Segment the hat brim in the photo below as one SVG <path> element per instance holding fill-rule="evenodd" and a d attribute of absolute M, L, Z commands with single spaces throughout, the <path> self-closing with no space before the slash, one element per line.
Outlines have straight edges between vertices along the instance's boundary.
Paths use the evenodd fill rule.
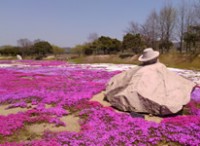
<path fill-rule="evenodd" d="M 146 58 L 145 59 L 143 55 L 142 55 L 137 59 L 142 62 L 146 62 L 154 59 L 158 57 L 160 53 L 158 51 L 154 51 L 154 55 L 150 57 Z"/>

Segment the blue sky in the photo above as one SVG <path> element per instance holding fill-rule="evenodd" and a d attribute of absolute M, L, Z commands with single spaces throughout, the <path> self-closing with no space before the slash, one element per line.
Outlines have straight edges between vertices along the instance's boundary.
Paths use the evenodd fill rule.
<path fill-rule="evenodd" d="M 17 40 L 23 38 L 27 38 L 32 41 L 36 39 L 46 40 L 53 44 L 57 45 L 61 47 L 72 47 L 78 44 L 81 44 L 88 41 L 88 36 L 92 33 L 96 33 L 100 36 L 102 35 L 107 36 L 121 40 L 127 27 L 128 27 L 130 22 L 133 21 L 140 23 L 144 22 L 150 12 L 154 9 L 158 12 L 168 0 L 0 0 L 0 45 L 17 45 Z M 173 5 L 177 6 L 182 0 L 172 0 Z"/>

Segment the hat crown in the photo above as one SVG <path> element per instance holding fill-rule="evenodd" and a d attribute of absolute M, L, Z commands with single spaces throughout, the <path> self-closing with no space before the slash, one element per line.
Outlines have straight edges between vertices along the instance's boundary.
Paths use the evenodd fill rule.
<path fill-rule="evenodd" d="M 143 54 L 140 56 L 138 60 L 144 62 L 146 62 L 156 58 L 159 56 L 159 52 L 157 51 L 155 51 L 151 48 L 145 48 L 147 49 L 143 50 Z"/>
<path fill-rule="evenodd" d="M 143 53 L 143 58 L 148 58 L 154 55 L 155 52 L 154 51 L 152 48 L 148 48 L 144 50 Z"/>

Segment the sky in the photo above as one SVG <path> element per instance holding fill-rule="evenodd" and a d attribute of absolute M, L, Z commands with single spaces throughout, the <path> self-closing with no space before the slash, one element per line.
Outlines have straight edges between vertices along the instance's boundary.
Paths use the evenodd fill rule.
<path fill-rule="evenodd" d="M 153 10 L 159 11 L 164 5 L 168 0 L 0 0 L 0 46 L 5 45 L 17 45 L 17 40 L 26 38 L 32 41 L 38 39 L 47 41 L 52 44 L 62 47 L 74 47 L 75 45 L 82 44 L 88 41 L 89 34 L 95 33 L 99 36 L 108 36 L 112 38 L 116 38 L 122 40 L 124 34 L 129 25 L 133 21 L 142 24 L 146 19 L 150 12 Z M 176 6 L 180 4 L 181 0 L 171 0 L 172 4 Z"/>

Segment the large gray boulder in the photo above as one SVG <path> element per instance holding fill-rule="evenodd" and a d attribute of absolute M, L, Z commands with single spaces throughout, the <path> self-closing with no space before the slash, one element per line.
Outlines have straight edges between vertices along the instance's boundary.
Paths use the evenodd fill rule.
<path fill-rule="evenodd" d="M 155 115 L 163 115 L 174 114 L 180 111 L 183 107 L 185 105 L 190 101 L 190 95 L 192 90 L 195 85 L 196 84 L 180 76 L 175 73 L 168 70 L 165 65 L 159 63 L 155 63 L 155 64 L 143 66 L 139 66 L 127 71 L 125 71 L 113 77 L 108 83 L 106 89 L 105 95 L 107 99 L 111 104 L 113 106 L 123 111 L 132 111 L 136 112 L 147 113 Z"/>

